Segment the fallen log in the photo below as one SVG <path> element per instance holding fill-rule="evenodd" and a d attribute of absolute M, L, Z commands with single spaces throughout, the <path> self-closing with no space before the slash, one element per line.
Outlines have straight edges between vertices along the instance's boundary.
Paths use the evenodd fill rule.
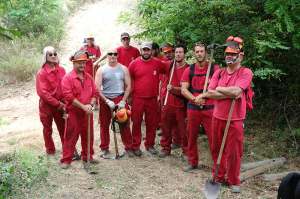
<path fill-rule="evenodd" d="M 300 173 L 300 171 L 290 171 L 286 172 L 271 174 L 265 174 L 261 177 L 263 177 L 263 180 L 271 182 L 281 180 L 287 175 L 292 172 L 296 172 Z"/>
<path fill-rule="evenodd" d="M 247 163 L 241 165 L 241 171 L 245 171 L 251 169 L 261 166 L 270 164 L 276 162 L 285 162 L 286 160 L 287 159 L 283 157 L 279 157 L 281 158 L 268 159 L 260 161 Z"/>
<path fill-rule="evenodd" d="M 286 161 L 286 159 L 284 158 L 280 158 L 273 161 L 269 161 L 268 164 L 264 163 L 264 164 L 255 168 L 247 170 L 241 174 L 241 181 L 244 181 L 250 178 L 258 175 L 263 173 L 267 170 L 274 167 L 283 165 Z"/>

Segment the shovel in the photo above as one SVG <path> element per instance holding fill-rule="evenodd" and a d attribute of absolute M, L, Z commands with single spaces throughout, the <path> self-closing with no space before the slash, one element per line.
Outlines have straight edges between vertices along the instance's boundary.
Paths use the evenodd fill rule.
<path fill-rule="evenodd" d="M 116 134 L 116 130 L 115 123 L 116 123 L 115 119 L 113 119 L 112 124 L 112 128 L 114 137 L 115 153 L 115 157 L 111 159 L 119 159 L 123 157 L 124 157 L 125 153 L 122 153 L 120 156 L 118 148 L 118 143 Z"/>
<path fill-rule="evenodd" d="M 232 99 L 227 121 L 225 128 L 224 133 L 222 140 L 221 147 L 218 156 L 217 163 L 216 167 L 215 174 L 212 180 L 210 180 L 206 181 L 204 190 L 204 194 L 207 199 L 217 199 L 221 186 L 221 184 L 217 182 L 216 183 L 215 177 L 218 176 L 219 169 L 222 156 L 226 140 L 230 124 L 234 107 L 235 103 L 235 99 Z"/>
<path fill-rule="evenodd" d="M 116 133 L 117 133 L 116 126 L 115 126 L 117 122 L 115 117 L 115 113 L 118 109 L 117 105 L 114 110 L 111 113 L 112 117 L 112 121 L 111 128 L 113 132 L 114 143 L 115 153 L 115 157 L 112 157 L 102 156 L 103 159 L 110 159 L 115 160 L 120 159 L 125 156 L 125 153 L 119 154 L 118 145 L 118 143 Z"/>
<path fill-rule="evenodd" d="M 90 140 L 91 124 L 91 114 L 88 114 L 88 122 L 87 137 L 87 162 L 84 166 L 84 169 L 90 174 L 97 174 L 98 172 L 94 170 L 91 170 L 90 163 Z"/>

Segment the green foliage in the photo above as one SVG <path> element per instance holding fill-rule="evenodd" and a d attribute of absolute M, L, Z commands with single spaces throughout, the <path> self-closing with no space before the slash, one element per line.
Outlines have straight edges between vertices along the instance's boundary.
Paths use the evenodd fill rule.
<path fill-rule="evenodd" d="M 0 52 L 0 75 L 1 83 L 29 80 L 40 66 L 40 59 L 42 50 L 45 46 L 49 45 L 57 47 L 64 34 L 64 25 L 66 16 L 63 8 L 69 9 L 65 5 L 63 0 L 10 0 L 8 1 L 0 1 L 0 43 L 1 47 Z"/>
<path fill-rule="evenodd" d="M 185 43 L 190 49 L 195 42 L 201 41 L 207 44 L 214 43 L 224 43 L 226 39 L 229 35 L 239 36 L 243 38 L 245 42 L 244 50 L 245 52 L 244 65 L 250 67 L 254 72 L 255 77 L 254 81 L 255 87 L 255 109 L 250 115 L 251 118 L 264 118 L 264 122 L 271 128 L 278 128 L 287 134 L 286 128 L 288 121 L 293 128 L 299 128 L 300 122 L 299 111 L 300 113 L 300 78 L 298 78 L 300 71 L 299 63 L 300 61 L 300 0 L 294 0 L 209 0 L 188 0 L 184 1 L 178 0 L 166 0 L 162 1 L 152 0 L 139 0 L 134 14 L 124 13 L 120 16 L 120 21 L 137 25 L 141 31 L 136 37 L 149 40 L 150 39 L 161 44 L 165 42 L 180 43 Z M 217 51 L 215 58 L 217 63 L 222 63 L 224 58 L 222 51 Z M 283 117 L 284 113 L 290 117 Z"/>
<path fill-rule="evenodd" d="M 6 4 L 7 10 L 3 16 L 2 20 L 6 27 L 17 30 L 24 35 L 29 36 L 36 36 L 42 33 L 48 33 L 49 36 L 56 32 L 61 32 L 63 29 L 63 17 L 64 19 L 63 13 L 59 5 L 59 0 L 26 0 L 28 1 L 20 0 L 11 0 Z M 57 38 L 56 35 L 52 38 Z M 56 28 L 58 30 L 52 30 Z"/>
<path fill-rule="evenodd" d="M 13 154 L 5 160 L 0 160 L 0 198 L 6 198 L 9 196 L 22 192 L 22 190 L 29 188 L 36 183 L 40 181 L 45 179 L 48 173 L 45 159 L 42 157 L 38 157 L 30 151 L 18 151 Z"/>

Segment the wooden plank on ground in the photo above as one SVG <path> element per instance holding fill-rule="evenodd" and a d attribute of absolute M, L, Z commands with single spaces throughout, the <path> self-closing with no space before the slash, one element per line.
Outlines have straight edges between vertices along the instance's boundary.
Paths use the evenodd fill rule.
<path fill-rule="evenodd" d="M 264 164 L 255 168 L 247 170 L 241 174 L 241 181 L 244 181 L 250 178 L 258 175 L 263 173 L 267 170 L 273 168 L 277 166 L 279 166 L 283 165 L 286 161 L 286 159 L 285 158 L 281 158 L 270 162 L 267 163 L 269 164 Z"/>
<path fill-rule="evenodd" d="M 286 158 L 282 157 L 278 158 L 268 159 L 264 160 L 255 162 L 246 163 L 241 165 L 241 171 L 245 171 L 251 169 L 261 166 L 271 164 L 275 162 L 285 162 L 286 160 Z"/>

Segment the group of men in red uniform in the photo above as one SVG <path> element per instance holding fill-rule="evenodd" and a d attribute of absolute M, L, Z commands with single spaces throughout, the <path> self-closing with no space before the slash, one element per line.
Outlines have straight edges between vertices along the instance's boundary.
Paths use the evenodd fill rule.
<path fill-rule="evenodd" d="M 52 138 L 52 119 L 56 123 L 60 136 L 63 148 L 61 163 L 61 168 L 68 168 L 71 164 L 77 140 L 81 135 L 81 158 L 85 163 L 88 156 L 92 163 L 99 163 L 93 157 L 93 145 L 94 135 L 91 127 L 90 146 L 90 154 L 87 154 L 87 130 L 89 125 L 93 127 L 93 109 L 99 98 L 100 135 L 102 155 L 107 155 L 109 151 L 109 126 L 111 121 L 112 113 L 117 107 L 122 108 L 131 106 L 132 131 L 129 123 L 120 130 L 125 149 L 129 157 L 143 155 L 140 147 L 142 140 L 141 124 L 144 118 L 146 128 L 144 144 L 146 151 L 161 158 L 167 157 L 176 146 L 182 148 L 182 157 L 188 162 L 188 166 L 183 170 L 188 172 L 198 168 L 199 158 L 197 144 L 197 138 L 200 126 L 204 127 L 208 140 L 210 150 L 214 161 L 213 176 L 229 110 L 230 103 L 233 99 L 236 101 L 231 121 L 227 140 L 218 175 L 214 177 L 217 181 L 231 185 L 233 192 L 239 192 L 240 181 L 239 177 L 241 160 L 243 152 L 243 123 L 246 114 L 247 94 L 253 75 L 250 69 L 240 66 L 244 56 L 243 47 L 243 39 L 231 36 L 226 41 L 225 57 L 226 67 L 221 69 L 215 64 L 209 64 L 206 45 L 197 42 L 192 49 L 196 62 L 190 65 L 185 60 L 186 48 L 183 44 L 174 46 L 167 44 L 161 48 L 162 56 L 157 49 L 158 44 L 147 42 L 142 43 L 140 50 L 130 45 L 130 37 L 128 33 L 121 33 L 122 46 L 108 51 L 107 56 L 108 63 L 96 71 L 93 62 L 101 56 L 100 48 L 94 44 L 94 38 L 90 37 L 86 38 L 87 44 L 72 56 L 73 70 L 67 74 L 59 64 L 56 50 L 52 47 L 45 47 L 44 52 L 44 63 L 37 75 L 36 82 L 37 93 L 40 97 L 40 119 L 43 125 L 43 132 L 47 154 L 55 154 L 55 148 Z M 159 153 L 155 148 L 156 128 L 161 128 L 162 134 L 160 141 L 161 149 Z M 203 92 L 208 68 L 210 67 L 208 92 Z"/>

